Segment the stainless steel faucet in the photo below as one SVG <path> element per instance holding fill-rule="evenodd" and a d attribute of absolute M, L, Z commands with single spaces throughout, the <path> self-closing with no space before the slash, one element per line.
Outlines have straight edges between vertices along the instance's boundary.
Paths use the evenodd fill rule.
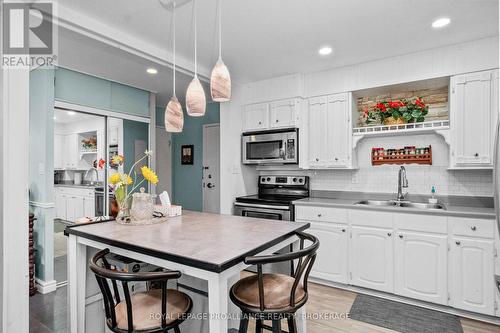
<path fill-rule="evenodd" d="M 95 184 L 96 183 L 98 183 L 99 179 L 98 180 L 99 176 L 97 168 L 93 167 L 89 169 L 85 172 L 84 179 L 86 179 L 89 172 L 93 170 L 95 173 Z M 92 183 L 93 185 L 94 181 L 91 181 L 91 185 Z"/>
<path fill-rule="evenodd" d="M 401 166 L 398 175 L 398 189 L 397 200 L 400 201 L 404 201 L 407 194 L 408 193 L 403 193 L 403 188 L 408 188 L 408 181 L 406 175 L 406 170 L 404 166 Z"/>

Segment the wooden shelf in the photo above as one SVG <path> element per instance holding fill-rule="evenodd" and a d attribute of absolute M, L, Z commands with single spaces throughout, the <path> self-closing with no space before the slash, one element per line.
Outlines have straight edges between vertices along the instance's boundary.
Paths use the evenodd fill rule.
<path fill-rule="evenodd" d="M 406 164 L 415 164 L 428 165 L 432 165 L 432 147 L 430 146 L 426 148 L 428 149 L 428 153 L 422 154 L 413 154 L 387 155 L 375 155 L 374 152 L 376 151 L 372 151 L 372 165 L 374 166 L 386 164 L 399 164 L 397 165 Z"/>

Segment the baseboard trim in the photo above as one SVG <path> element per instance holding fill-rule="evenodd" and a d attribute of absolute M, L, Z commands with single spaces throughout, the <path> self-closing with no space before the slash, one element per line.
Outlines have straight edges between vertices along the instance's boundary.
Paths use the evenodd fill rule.
<path fill-rule="evenodd" d="M 56 280 L 52 280 L 48 281 L 41 280 L 37 278 L 35 278 L 35 281 L 37 286 L 37 290 L 42 294 L 47 294 L 53 292 L 57 289 L 57 284 Z"/>
<path fill-rule="evenodd" d="M 309 277 L 310 282 L 331 287 L 368 295 L 374 296 L 407 304 L 418 306 L 425 308 L 459 316 L 462 317 L 498 325 L 500 325 L 500 318 L 471 312 L 447 306 L 426 302 L 397 295 L 350 285 L 333 282 L 317 278 L 313 278 Z"/>

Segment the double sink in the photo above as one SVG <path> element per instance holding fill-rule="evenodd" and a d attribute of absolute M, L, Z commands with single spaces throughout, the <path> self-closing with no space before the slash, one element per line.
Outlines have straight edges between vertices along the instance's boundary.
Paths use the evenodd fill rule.
<path fill-rule="evenodd" d="M 407 201 L 387 200 L 363 200 L 355 203 L 357 205 L 373 206 L 384 207 L 392 207 L 409 208 L 427 210 L 446 210 L 445 204 L 435 203 L 420 203 Z"/>

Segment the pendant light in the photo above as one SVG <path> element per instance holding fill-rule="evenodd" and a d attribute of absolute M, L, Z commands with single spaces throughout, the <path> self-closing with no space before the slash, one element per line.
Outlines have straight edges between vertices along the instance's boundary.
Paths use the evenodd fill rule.
<path fill-rule="evenodd" d="M 183 128 L 184 121 L 184 117 L 182 107 L 178 100 L 176 96 L 176 33 L 175 10 L 176 5 L 174 0 L 173 5 L 173 95 L 170 100 L 166 107 L 165 114 L 165 127 L 167 132 L 182 132 Z"/>
<path fill-rule="evenodd" d="M 199 117 L 205 115 L 206 106 L 206 102 L 205 93 L 203 88 L 198 78 L 197 73 L 197 29 L 196 0 L 193 0 L 194 20 L 194 57 L 195 67 L 194 78 L 190 83 L 187 90 L 186 95 L 186 107 L 188 115 L 195 117 Z"/>
<path fill-rule="evenodd" d="M 211 94 L 212 100 L 218 102 L 226 102 L 230 100 L 231 96 L 231 80 L 230 75 L 228 69 L 222 60 L 222 30 L 221 26 L 222 16 L 222 10 L 221 1 L 223 0 L 218 0 L 219 38 L 219 56 L 218 60 L 213 69 L 211 75 L 211 80 L 210 84 Z"/>

